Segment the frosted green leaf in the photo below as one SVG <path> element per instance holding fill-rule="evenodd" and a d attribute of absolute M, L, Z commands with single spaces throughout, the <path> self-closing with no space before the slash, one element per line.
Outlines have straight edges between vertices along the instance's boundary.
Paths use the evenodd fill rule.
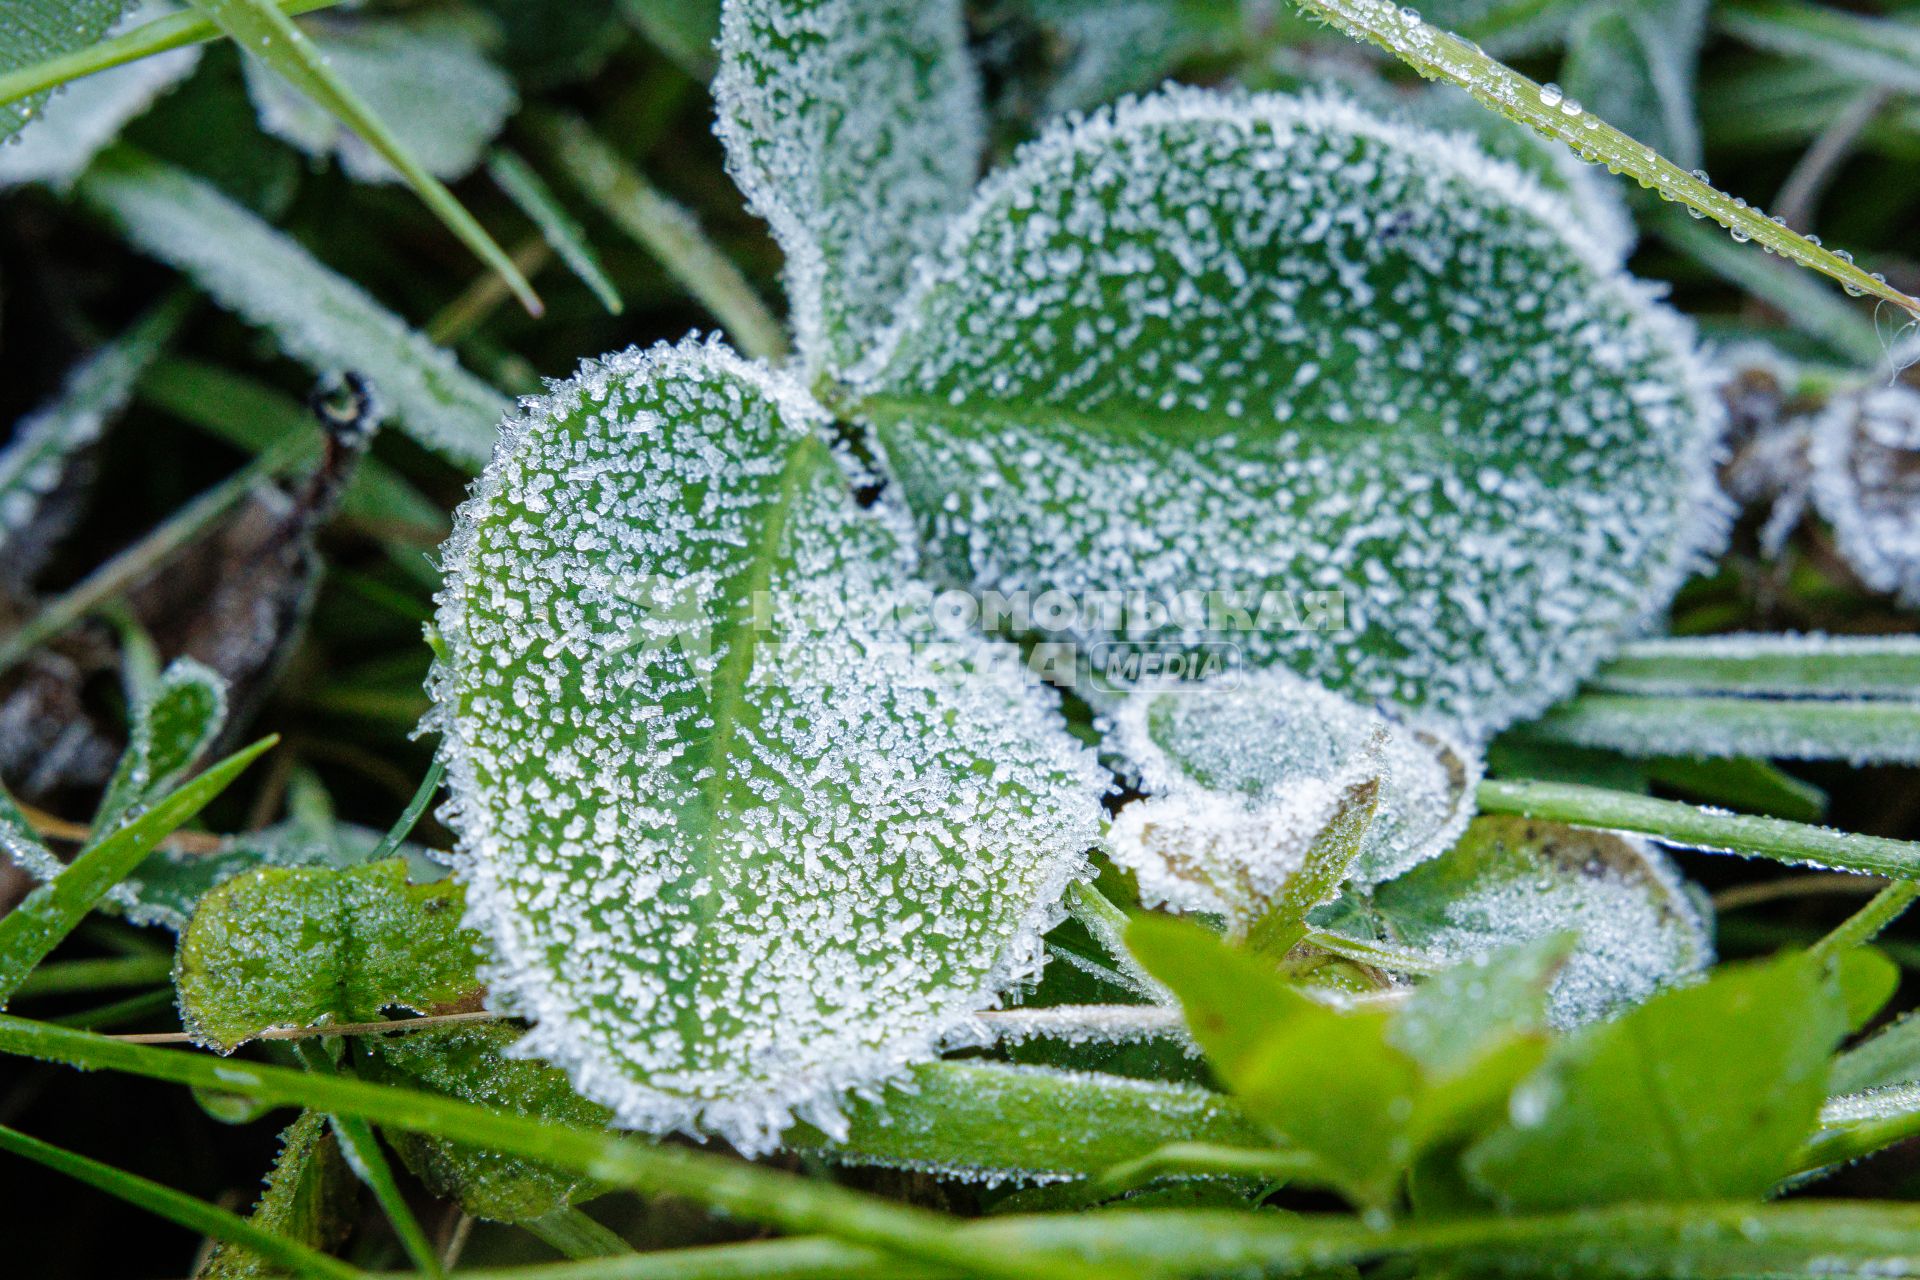
<path fill-rule="evenodd" d="M 121 336 L 105 345 L 72 370 L 58 396 L 17 423 L 0 454 L 0 575 L 0 580 L 15 585 L 26 583 L 43 564 L 54 542 L 67 531 L 71 513 L 52 500 L 65 484 L 75 458 L 98 441 L 108 422 L 124 408 L 137 384 L 161 354 L 184 318 L 185 305 L 177 301 L 160 305 Z M 0 163 L 12 149 L 0 149 Z"/>
<path fill-rule="evenodd" d="M 1382 121 L 1340 101 L 1175 90 L 1051 131 L 985 184 L 917 288 L 894 350 L 857 397 L 939 574 L 956 586 L 1072 601 L 1060 633 L 1113 673 L 1168 646 L 1230 645 L 1252 666 L 1281 665 L 1359 701 L 1393 704 L 1477 738 L 1554 701 L 1658 611 L 1725 526 L 1711 465 L 1720 415 L 1683 322 L 1619 269 L 1563 202 L 1463 140 Z M 1123 614 L 1095 606 L 1119 595 Z"/>
<path fill-rule="evenodd" d="M 485 977 L 492 1006 L 537 1024 L 516 1051 L 551 1061 L 628 1128 L 713 1130 L 749 1150 L 765 1149 L 796 1115 L 835 1134 L 845 1092 L 874 1089 L 933 1053 L 1040 963 L 1040 934 L 1060 917 L 1058 899 L 1096 838 L 1102 774 L 1060 721 L 1057 705 L 996 656 L 1014 652 L 961 631 L 949 637 L 917 629 L 911 557 L 895 522 L 858 510 L 833 456 L 813 432 L 825 418 L 790 381 L 712 344 L 689 343 L 595 361 L 510 421 L 500 452 L 459 515 L 438 622 L 449 653 L 436 679 L 470 920 L 490 945 Z"/>
<path fill-rule="evenodd" d="M 497 426 L 510 403 L 347 279 L 315 260 L 303 247 L 203 181 L 131 150 L 116 148 L 102 155 L 76 185 L 79 197 L 119 227 L 137 247 L 183 271 L 216 300 L 250 322 L 268 329 L 285 352 L 321 372 L 350 369 L 366 377 L 376 392 L 377 406 L 392 412 L 415 439 L 458 464 L 478 469 L 490 454 Z"/>
<path fill-rule="evenodd" d="M 479 31 L 472 22 L 428 16 L 417 19 L 308 19 L 305 29 L 332 69 L 388 125 L 397 141 L 433 176 L 450 181 L 472 171 L 519 101 L 512 81 L 481 54 Z M 376 150 L 324 107 L 295 88 L 259 59 L 245 60 L 248 91 L 265 130 L 314 157 L 335 156 L 346 173 L 358 181 L 392 183 L 406 181 Z"/>
<path fill-rule="evenodd" d="M 973 185 L 985 146 L 985 127 L 958 0 L 731 0 L 722 8 L 721 66 L 713 85 L 730 170 L 756 213 L 767 220 L 787 257 L 786 280 L 797 344 L 807 372 L 846 370 L 859 361 L 896 312 L 916 255 L 932 248 Z"/>
<path fill-rule="evenodd" d="M 100 149 L 115 139 L 122 127 L 195 69 L 201 52 L 196 45 L 167 51 L 94 74 L 68 84 L 43 107 L 29 129 L 22 130 L 9 145 L 0 146 L 0 186 L 42 181 L 63 188 L 70 184 Z M 133 6 L 115 30 L 136 28 L 175 10 L 175 6 L 158 0 Z"/>
<path fill-rule="evenodd" d="M 127 0 L 7 0 L 4 15 L 0 15 L 0 72 L 14 71 L 81 49 L 103 37 L 121 17 Z M 0 106 L 0 146 L 41 114 L 51 94 L 40 93 Z"/>
<path fill-rule="evenodd" d="M 1485 768 L 1477 752 L 1435 734 L 1402 725 L 1281 669 L 1225 680 L 1129 694 L 1113 709 L 1108 746 L 1134 774 L 1148 802 L 1122 810 L 1109 841 L 1116 859 L 1145 876 L 1147 868 L 1134 863 L 1140 844 L 1123 845 L 1120 835 L 1139 831 L 1128 815 L 1138 808 L 1220 811 L 1231 825 L 1273 823 L 1255 849 L 1271 853 L 1284 845 L 1289 815 L 1331 807 L 1331 799 L 1362 778 L 1378 778 L 1380 795 L 1348 875 L 1357 889 L 1371 887 L 1447 850 L 1465 829 L 1473 813 L 1472 792 Z"/>
<path fill-rule="evenodd" d="M 1702 162 L 1702 146 L 1695 102 L 1698 59 L 1706 33 L 1708 0 L 1616 0 L 1612 4 L 1587 8 L 1575 21 L 1562 74 L 1566 92 L 1575 97 L 1581 106 L 1684 167 L 1695 168 Z"/>
<path fill-rule="evenodd" d="M 408 885 L 405 862 L 395 859 L 346 869 L 262 867 L 223 883 L 203 899 L 180 940 L 175 976 L 184 1025 L 197 1042 L 225 1053 L 268 1029 L 379 1020 L 390 1007 L 424 1013 L 470 1001 L 477 994 L 475 938 L 461 926 L 461 890 L 454 882 Z"/>
<path fill-rule="evenodd" d="M 1583 223 L 1588 235 L 1609 257 L 1624 263 L 1634 248 L 1638 235 L 1624 199 L 1622 181 L 1599 166 L 1588 164 L 1559 143 L 1487 109 L 1458 87 L 1442 82 L 1431 85 L 1404 103 L 1404 112 L 1417 125 L 1469 134 L 1477 146 L 1491 156 L 1510 162 L 1565 201 Z M 1362 97 L 1362 106 L 1378 109 L 1372 98 Z"/>
<path fill-rule="evenodd" d="M 178 932 L 184 930 L 198 903 L 214 888 L 258 866 L 343 868 L 363 862 L 380 847 L 384 833 L 347 824 L 333 824 L 322 834 L 288 823 L 225 838 L 214 851 L 161 848 L 150 855 L 115 889 L 128 919 L 137 924 L 163 926 Z M 420 847 L 404 844 L 394 852 L 406 858 L 411 879 L 424 882 L 444 873 Z"/>
<path fill-rule="evenodd" d="M 281 1149 L 251 1216 L 253 1224 L 324 1251 L 342 1242 L 357 1215 L 358 1185 L 322 1114 L 304 1111 L 280 1136 Z M 243 1246 L 223 1241 L 213 1243 L 205 1263 L 194 1273 L 199 1280 L 263 1280 L 285 1274 L 281 1268 Z"/>
<path fill-rule="evenodd" d="M 604 1127 L 608 1112 L 576 1095 L 561 1072 L 543 1063 L 506 1058 L 501 1053 L 522 1034 L 510 1024 L 487 1025 L 383 1036 L 363 1041 L 366 1074 L 380 1081 L 438 1093 L 508 1113 L 586 1128 Z M 409 1169 L 438 1195 L 456 1200 L 466 1212 L 487 1220 L 514 1222 L 540 1217 L 598 1192 L 598 1185 L 571 1172 L 507 1154 L 424 1134 L 388 1129 L 384 1133 Z"/>
<path fill-rule="evenodd" d="M 1498 948 L 1570 932 L 1579 940 L 1553 985 L 1550 1007 L 1553 1022 L 1563 1027 L 1594 1020 L 1705 967 L 1711 960 L 1710 936 L 1701 909 L 1668 859 L 1648 842 L 1631 836 L 1500 817 L 1476 819 L 1454 849 L 1379 887 L 1370 898 L 1349 894 L 1314 917 L 1329 934 L 1382 945 L 1420 960 L 1432 971 L 1458 965 Z"/>
<path fill-rule="evenodd" d="M 1896 384 L 1833 398 L 1812 425 L 1808 450 L 1813 505 L 1831 527 L 1838 549 L 1862 581 L 1875 590 L 1897 595 L 1905 605 L 1920 606 L 1920 391 Z"/>

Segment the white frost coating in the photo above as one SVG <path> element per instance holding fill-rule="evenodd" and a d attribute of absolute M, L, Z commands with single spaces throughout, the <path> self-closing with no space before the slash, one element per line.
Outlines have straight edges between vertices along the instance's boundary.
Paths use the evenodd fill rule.
<path fill-rule="evenodd" d="M 1479 819 L 1451 853 L 1378 888 L 1372 903 L 1343 898 L 1325 927 L 1365 941 L 1379 940 L 1424 956 L 1435 970 L 1465 963 L 1484 953 L 1571 930 L 1579 942 L 1551 988 L 1549 1013 L 1556 1026 L 1567 1027 L 1598 1019 L 1710 964 L 1712 957 L 1709 928 L 1700 907 L 1668 857 L 1641 837 L 1504 817 Z"/>
<path fill-rule="evenodd" d="M 915 256 L 935 247 L 948 220 L 963 205 L 976 177 L 986 139 L 977 77 L 965 47 L 964 22 L 958 0 L 728 0 L 723 9 L 719 71 L 712 84 L 728 166 L 752 209 L 769 223 L 786 256 L 786 280 L 800 361 L 806 376 L 849 369 L 866 355 L 875 336 L 890 322 L 907 286 Z"/>
<path fill-rule="evenodd" d="M 76 186 L 81 198 L 116 223 L 137 247 L 181 270 L 221 304 L 272 333 L 284 351 L 320 372 L 353 369 L 373 383 L 379 404 L 391 407 L 407 431 L 423 444 L 459 464 L 479 469 L 491 451 L 497 424 L 509 408 L 509 401 L 459 365 L 451 353 L 429 342 L 356 285 L 318 262 L 299 244 L 201 180 L 152 160 L 112 152 L 96 161 Z"/>
<path fill-rule="evenodd" d="M 1112 713 L 1108 744 L 1151 797 L 1166 797 L 1173 805 L 1150 803 L 1156 823 L 1177 812 L 1190 821 L 1217 814 L 1228 830 L 1239 830 L 1249 851 L 1267 851 L 1291 843 L 1292 815 L 1318 814 L 1357 780 L 1379 778 L 1379 799 L 1348 878 L 1364 890 L 1445 851 L 1461 834 L 1474 813 L 1473 792 L 1485 769 L 1479 753 L 1436 734 L 1402 725 L 1280 668 L 1230 681 L 1135 693 L 1122 699 Z M 1281 823 L 1263 845 L 1259 829 L 1270 816 Z M 1116 830 L 1128 819 L 1123 809 Z"/>
<path fill-rule="evenodd" d="M 826 445 L 812 433 L 825 419 L 792 382 L 715 345 L 690 342 L 596 361 L 509 420 L 495 458 L 460 511 L 437 621 L 449 654 L 435 681 L 471 924 L 490 942 L 490 1003 L 536 1024 L 517 1052 L 550 1060 L 627 1127 L 720 1133 L 748 1151 L 766 1150 L 796 1115 L 834 1134 L 848 1090 L 873 1091 L 973 1028 L 973 1016 L 1039 969 L 1042 935 L 1097 836 L 1104 773 L 1065 729 L 1050 695 L 986 668 L 993 645 L 964 633 L 932 649 L 897 622 L 913 569 L 903 533 L 858 509 Z"/>
<path fill-rule="evenodd" d="M 458 179 L 472 170 L 519 102 L 512 80 L 482 56 L 475 24 L 457 20 L 405 19 L 331 21 L 311 18 L 308 35 L 330 67 L 385 123 L 403 147 L 430 174 L 444 180 Z M 361 182 L 397 183 L 404 180 L 383 156 L 324 108 L 292 86 L 260 59 L 249 58 L 244 62 L 248 90 L 263 129 L 315 157 L 336 156 L 347 175 Z"/>
<path fill-rule="evenodd" d="M 193 71 L 200 57 L 200 47 L 188 45 L 90 75 L 69 84 L 48 101 L 43 111 L 7 145 L 0 147 L 0 187 L 41 181 L 60 188 L 68 187 L 100 149 L 112 141 L 127 123 L 144 112 L 151 103 Z M 173 4 L 151 2 L 133 7 L 110 34 L 118 34 L 177 10 Z"/>
<path fill-rule="evenodd" d="M 1117 645 L 1230 642 L 1256 665 L 1280 664 L 1353 697 L 1418 709 L 1476 738 L 1551 704 L 1657 612 L 1725 530 L 1728 509 L 1712 478 L 1721 410 L 1683 320 L 1617 267 L 1560 199 L 1462 140 L 1381 121 L 1341 101 L 1172 90 L 1049 132 L 985 184 L 920 282 L 885 366 L 860 386 L 858 402 L 944 576 L 973 590 L 1061 590 L 1074 600 L 1139 590 L 1169 609 L 1185 591 L 1294 605 L 1270 623 L 1162 627 Z M 1314 592 L 1340 592 L 1346 631 L 1314 629 Z M 1083 626 L 1068 637 L 1093 644 L 1122 637 Z"/>
<path fill-rule="evenodd" d="M 1875 590 L 1895 594 L 1907 606 L 1920 606 L 1920 392 L 1901 385 L 1878 387 L 1855 396 L 1837 396 L 1812 425 L 1808 452 L 1814 508 L 1832 526 L 1838 548 L 1863 582 Z"/>

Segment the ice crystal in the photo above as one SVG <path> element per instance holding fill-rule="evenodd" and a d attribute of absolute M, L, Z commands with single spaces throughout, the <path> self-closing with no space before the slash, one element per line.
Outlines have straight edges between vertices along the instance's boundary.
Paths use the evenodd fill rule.
<path fill-rule="evenodd" d="M 479 48 L 480 33 L 468 22 L 430 18 L 317 23 L 310 31 L 313 44 L 334 71 L 392 131 L 401 146 L 435 177 L 452 180 L 472 170 L 519 101 L 511 80 L 484 57 Z M 323 107 L 286 82 L 262 60 L 250 58 L 245 63 L 247 86 L 263 128 L 314 157 L 336 156 L 347 174 L 362 182 L 400 182 L 403 178 L 377 151 Z"/>
<path fill-rule="evenodd" d="M 64 87 L 10 144 L 0 148 L 0 186 L 40 181 L 62 187 L 71 183 L 100 149 L 113 140 L 126 123 L 142 113 L 152 102 L 193 71 L 201 54 L 196 45 L 160 53 L 86 76 Z M 152 0 L 133 7 L 118 25 L 119 31 L 137 27 L 175 10 L 172 4 Z"/>
<path fill-rule="evenodd" d="M 1503 817 L 1477 819 L 1453 850 L 1379 887 L 1369 901 L 1350 894 L 1318 917 L 1325 928 L 1367 942 L 1381 942 L 1422 957 L 1434 969 L 1450 968 L 1494 949 L 1570 931 L 1579 940 L 1550 992 L 1550 1014 L 1558 1026 L 1587 1022 L 1647 997 L 1660 987 L 1705 967 L 1711 960 L 1710 937 L 1702 911 L 1668 858 L 1649 842 L 1634 836 Z"/>
<path fill-rule="evenodd" d="M 1812 499 L 1817 512 L 1832 526 L 1838 549 L 1864 583 L 1876 590 L 1895 594 L 1907 605 L 1920 605 L 1920 391 L 1892 384 L 1852 396 L 1837 396 L 1811 427 L 1808 451 Z"/>
<path fill-rule="evenodd" d="M 911 559 L 902 529 L 860 510 L 816 428 L 824 417 L 786 377 L 745 363 L 717 344 L 687 343 L 595 361 L 509 422 L 498 453 L 459 516 L 438 623 L 449 653 L 436 678 L 471 921 L 492 949 L 485 976 L 494 1006 L 535 1022 L 518 1052 L 551 1060 L 628 1127 L 716 1131 L 749 1150 L 765 1149 L 796 1114 L 834 1132 L 844 1093 L 875 1088 L 933 1052 L 1015 982 L 1033 976 L 1062 891 L 1096 837 L 1102 775 L 1043 692 L 990 662 L 994 648 L 972 634 L 923 635 L 909 619 Z"/>
<path fill-rule="evenodd" d="M 1224 841 L 1218 852 L 1294 861 L 1339 807 L 1338 800 L 1359 779 L 1378 778 L 1379 798 L 1348 875 L 1356 887 L 1370 887 L 1442 852 L 1456 840 L 1473 814 L 1472 794 L 1484 767 L 1477 753 L 1439 736 L 1406 726 L 1277 668 L 1230 681 L 1131 694 L 1114 711 L 1108 746 L 1133 770 L 1152 801 L 1123 811 L 1113 827 L 1115 856 L 1144 875 L 1142 835 L 1151 826 L 1163 844 L 1181 828 L 1203 845 Z M 1211 838 L 1200 824 L 1218 823 Z"/>
<path fill-rule="evenodd" d="M 1228 642 L 1255 665 L 1284 664 L 1330 688 L 1445 718 L 1475 737 L 1554 702 L 1662 605 L 1726 524 L 1711 472 L 1720 415 L 1684 323 L 1597 247 L 1565 203 L 1464 141 L 1379 120 L 1344 102 L 1172 90 L 1048 132 L 985 184 L 919 283 L 890 358 L 859 389 L 858 412 L 872 427 L 940 572 L 958 585 L 1092 598 L 1137 592 L 1170 620 L 1143 630 L 1073 622 L 1067 637 L 1122 657 L 1177 643 Z M 1175 607 L 1189 592 L 1203 598 L 1203 617 Z"/>
<path fill-rule="evenodd" d="M 958 0 L 729 0 L 722 13 L 721 67 L 713 86 L 730 169 L 755 212 L 767 220 L 787 256 L 786 281 L 802 363 L 811 371 L 848 368 L 894 315 L 916 255 L 931 248 L 972 187 L 984 149 L 985 127 Z"/>

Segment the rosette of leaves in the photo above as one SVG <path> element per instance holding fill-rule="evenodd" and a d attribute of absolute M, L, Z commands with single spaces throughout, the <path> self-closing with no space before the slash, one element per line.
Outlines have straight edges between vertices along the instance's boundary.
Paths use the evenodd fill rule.
<path fill-rule="evenodd" d="M 1247 611 L 1235 638 L 1248 660 L 1481 734 L 1554 699 L 1659 607 L 1720 525 L 1709 466 L 1715 418 L 1684 326 L 1588 239 L 1564 202 L 1470 145 L 1323 100 L 1172 91 L 1052 129 L 968 197 L 983 139 L 957 4 L 750 0 L 726 6 L 716 91 L 731 168 L 787 253 L 798 375 L 693 342 L 594 360 L 512 418 L 448 545 L 435 690 L 454 800 L 449 813 L 490 1005 L 533 1024 L 513 1052 L 547 1059 L 627 1127 L 712 1131 L 760 1151 L 795 1117 L 837 1135 L 847 1094 L 873 1091 L 980 1027 L 976 1016 L 1036 971 L 1044 932 L 1096 839 L 1104 778 L 1010 644 L 936 627 L 914 609 L 930 582 L 999 589 L 1221 592 Z M 829 439 L 834 416 L 866 426 L 883 463 L 887 497 L 863 507 Z M 1130 646 L 1205 641 L 1209 622 L 1181 630 L 1072 638 Z M 1308 592 L 1328 606 L 1267 612 L 1258 596 Z"/>

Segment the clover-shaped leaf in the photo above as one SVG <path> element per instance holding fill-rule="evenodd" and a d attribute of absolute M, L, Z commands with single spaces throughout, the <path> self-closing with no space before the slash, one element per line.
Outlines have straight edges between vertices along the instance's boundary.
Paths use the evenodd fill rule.
<path fill-rule="evenodd" d="M 918 253 L 932 248 L 972 187 L 985 143 L 985 125 L 958 0 L 729 0 L 722 13 L 721 65 L 713 87 L 730 169 L 753 209 L 768 221 L 787 256 L 786 281 L 801 359 L 809 371 L 845 369 L 858 361 L 892 317 Z"/>
<path fill-rule="evenodd" d="M 657 1131 L 702 1126 L 751 1149 L 768 1146 L 794 1114 L 835 1131 L 838 1099 L 849 1089 L 875 1087 L 926 1056 L 1038 963 L 1040 934 L 1096 836 L 1102 776 L 1049 702 L 977 636 L 919 634 L 912 625 L 911 559 L 891 518 L 860 511 L 830 449 L 813 433 L 823 416 L 790 381 L 711 345 L 684 344 L 595 362 L 509 423 L 499 452 L 459 517 L 438 624 L 448 652 L 437 678 L 470 921 L 488 940 L 490 1002 L 537 1024 L 517 1051 L 551 1060 L 623 1124 Z"/>
<path fill-rule="evenodd" d="M 1383 122 L 1344 102 L 1173 90 L 1048 132 L 981 188 L 920 283 L 891 354 L 856 397 L 942 575 L 958 585 L 1066 596 L 1064 633 L 1126 676 L 1128 659 L 1166 647 L 1233 643 L 1253 665 L 1283 665 L 1359 700 L 1394 702 L 1482 734 L 1549 705 L 1660 607 L 1725 522 L 1710 468 L 1718 417 L 1684 324 L 1619 269 L 1564 203 L 1463 140 Z M 1134 599 L 1115 622 L 1092 601 L 1114 593 Z"/>

